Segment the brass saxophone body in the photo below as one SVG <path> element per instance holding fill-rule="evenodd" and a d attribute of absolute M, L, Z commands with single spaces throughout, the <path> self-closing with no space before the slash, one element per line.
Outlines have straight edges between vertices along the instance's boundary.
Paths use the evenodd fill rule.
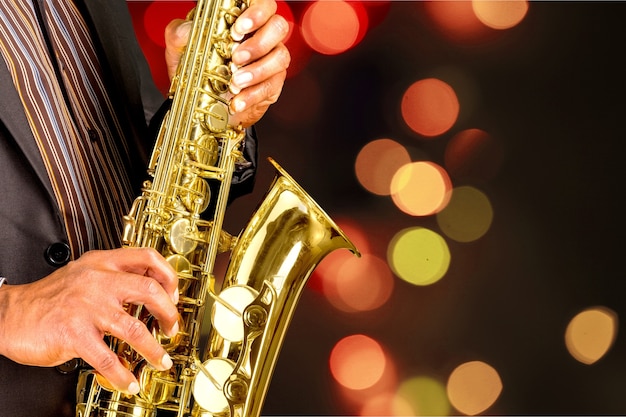
<path fill-rule="evenodd" d="M 229 103 L 230 59 L 235 43 L 230 34 L 230 27 L 247 5 L 246 0 L 199 0 L 193 12 L 193 24 L 188 45 L 169 92 L 172 105 L 162 124 L 148 168 L 152 180 L 144 182 L 144 189 L 125 218 L 124 247 L 154 247 L 170 262 L 179 276 L 179 295 L 180 331 L 175 337 L 167 338 L 144 306 L 128 305 L 127 311 L 144 322 L 170 355 L 175 365 L 168 371 L 157 371 L 121 339 L 110 338 L 110 346 L 139 380 L 140 394 L 130 395 L 114 390 L 103 377 L 92 370 L 82 371 L 77 388 L 76 417 L 154 417 L 158 414 L 192 417 L 207 416 L 253 417 L 259 416 L 286 331 L 308 277 L 327 254 L 338 248 L 346 248 L 359 255 L 358 250 L 333 221 L 275 161 L 276 175 L 264 198 L 239 236 L 235 238 L 222 229 L 235 164 L 241 160 L 245 130 L 229 124 Z M 218 292 L 214 272 L 216 255 L 231 250 L 229 265 Z M 207 332 L 203 330 L 204 318 L 211 321 Z"/>

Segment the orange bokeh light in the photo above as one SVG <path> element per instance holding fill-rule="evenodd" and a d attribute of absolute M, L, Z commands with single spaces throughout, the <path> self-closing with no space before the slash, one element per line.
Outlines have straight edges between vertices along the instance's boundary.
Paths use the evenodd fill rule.
<path fill-rule="evenodd" d="M 432 137 L 440 135 L 449 130 L 454 124 L 458 118 L 460 107 L 456 93 L 447 83 L 435 78 L 429 78 L 420 80 L 412 84 L 405 92 L 401 102 L 401 111 L 403 119 L 412 130 L 421 135 L 427 137 Z"/>
<path fill-rule="evenodd" d="M 332 375 L 339 384 L 349 389 L 358 390 L 366 389 L 374 385 L 380 380 L 384 373 L 387 359 L 385 354 L 379 343 L 370 337 L 360 334 L 344 337 L 333 348 L 330 355 L 329 364 Z"/>
<path fill-rule="evenodd" d="M 353 253 L 346 249 L 340 249 L 331 252 L 322 260 L 313 272 L 307 283 L 307 287 L 312 290 L 322 293 L 325 282 L 336 281 L 340 270 L 344 263 L 351 261 L 353 258 L 357 259 Z M 357 248 L 362 255 L 370 253 L 370 244 L 364 230 L 359 226 L 351 221 L 335 221 L 341 229 L 350 240 Z"/>
<path fill-rule="evenodd" d="M 478 19 L 473 9 L 471 1 L 429 1 L 427 2 L 419 2 L 433 23 L 440 32 L 450 40 L 460 43 L 471 43 L 481 41 L 487 38 L 492 32 Z"/>
<path fill-rule="evenodd" d="M 363 32 L 362 25 L 367 26 L 367 15 L 364 10 L 360 13 L 348 2 L 338 0 L 336 1 L 317 1 L 311 4 L 303 14 L 301 26 L 302 35 L 307 43 L 313 50 L 326 55 L 334 55 L 344 52 L 352 47 L 359 41 L 359 37 Z"/>
<path fill-rule="evenodd" d="M 410 156 L 406 148 L 400 144 L 390 139 L 379 139 L 370 142 L 363 147 L 357 156 L 355 163 L 355 171 L 357 178 L 362 186 L 369 191 L 377 195 L 389 195 L 391 192 L 391 180 L 398 169 L 404 165 L 410 163 Z"/>
<path fill-rule="evenodd" d="M 491 28 L 496 29 L 508 29 L 515 26 L 521 22 L 526 15 L 529 8 L 528 0 L 485 1 L 483 0 L 473 0 L 471 5 L 476 16 L 482 23 Z"/>
<path fill-rule="evenodd" d="M 326 274 L 323 283 L 323 292 L 329 302 L 339 310 L 349 312 L 370 311 L 380 307 L 390 298 L 394 287 L 393 275 L 385 261 L 371 254 L 365 254 L 360 258 L 352 257 L 344 261 L 336 274 Z"/>
<path fill-rule="evenodd" d="M 435 163 L 424 161 L 420 161 L 405 165 L 398 170 L 392 179 L 391 188 L 391 196 L 393 201 L 399 209 L 408 214 L 415 216 L 425 216 L 434 214 L 442 210 L 450 200 L 452 191 L 452 183 L 446 171 L 441 167 Z"/>

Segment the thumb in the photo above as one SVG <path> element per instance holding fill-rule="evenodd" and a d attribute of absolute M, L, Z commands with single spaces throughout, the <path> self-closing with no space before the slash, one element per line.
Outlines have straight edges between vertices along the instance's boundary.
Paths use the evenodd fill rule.
<path fill-rule="evenodd" d="M 165 53 L 165 57 L 168 73 L 170 80 L 174 77 L 177 68 L 180 62 L 182 54 L 188 42 L 192 24 L 191 21 L 180 19 L 174 19 L 166 26 L 165 33 L 165 42 L 166 46 Z"/>

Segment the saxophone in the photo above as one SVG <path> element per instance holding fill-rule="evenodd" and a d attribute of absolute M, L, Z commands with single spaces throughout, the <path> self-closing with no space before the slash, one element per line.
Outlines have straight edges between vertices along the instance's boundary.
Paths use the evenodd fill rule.
<path fill-rule="evenodd" d="M 124 220 L 123 244 L 127 247 L 152 247 L 159 251 L 176 270 L 179 278 L 179 333 L 173 337 L 165 336 L 154 319 L 143 306 L 127 305 L 128 313 L 143 321 L 172 358 L 173 366 L 169 371 L 158 371 L 121 339 L 109 338 L 110 347 L 139 380 L 140 392 L 135 396 L 115 390 L 101 375 L 90 369 L 81 372 L 77 388 L 76 417 L 153 417 L 157 415 L 247 417 L 259 416 L 280 349 L 296 305 L 308 278 L 320 261 L 334 249 L 345 248 L 359 256 L 358 250 L 333 221 L 281 167 L 270 158 L 277 173 L 264 198 L 239 236 L 230 235 L 222 229 L 234 167 L 241 160 L 245 129 L 229 124 L 229 103 L 230 59 L 235 43 L 230 34 L 230 27 L 247 5 L 246 0 L 199 0 L 188 17 L 193 23 L 189 42 L 169 91 L 172 105 L 162 124 L 148 167 L 149 177 Z M 216 255 L 230 250 L 229 263 L 218 293 L 214 273 Z"/>

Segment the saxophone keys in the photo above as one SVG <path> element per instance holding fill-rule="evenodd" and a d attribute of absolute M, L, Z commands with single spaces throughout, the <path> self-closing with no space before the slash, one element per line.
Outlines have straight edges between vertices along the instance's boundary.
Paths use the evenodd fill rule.
<path fill-rule="evenodd" d="M 161 405 L 168 401 L 175 389 L 177 381 L 175 370 L 173 368 L 167 371 L 159 371 L 148 364 L 144 362 L 139 371 L 139 375 L 138 379 L 140 387 L 139 397 L 153 405 Z"/>
<path fill-rule="evenodd" d="M 192 225 L 190 220 L 185 218 L 178 218 L 170 223 L 167 233 L 165 235 L 165 239 L 174 253 L 185 255 L 189 253 L 195 249 L 197 245 L 197 238 L 198 232 L 196 226 Z"/>
<path fill-rule="evenodd" d="M 208 111 L 206 112 L 204 120 L 208 128 L 213 132 L 222 132 L 226 130 L 228 123 L 229 116 L 228 107 L 224 103 L 216 102 L 209 106 Z"/>
<path fill-rule="evenodd" d="M 198 363 L 199 372 L 197 372 L 193 380 L 192 393 L 195 401 L 201 408 L 213 414 L 226 415 L 230 408 L 230 402 L 240 403 L 244 400 L 248 390 L 247 384 L 242 384 L 237 381 L 233 383 L 232 378 L 236 365 L 231 360 L 224 358 L 211 358 L 202 364 Z"/>
<path fill-rule="evenodd" d="M 213 305 L 211 317 L 211 321 L 214 329 L 221 337 L 231 342 L 239 342 L 243 341 L 245 333 L 245 328 L 244 311 L 256 298 L 259 292 L 248 286 L 235 285 L 224 289 L 218 296 L 214 296 L 216 301 Z"/>

